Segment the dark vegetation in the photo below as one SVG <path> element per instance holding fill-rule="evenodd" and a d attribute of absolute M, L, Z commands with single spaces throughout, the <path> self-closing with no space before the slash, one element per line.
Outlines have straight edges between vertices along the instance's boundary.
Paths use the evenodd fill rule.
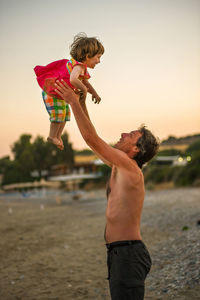
<path fill-rule="evenodd" d="M 8 155 L 0 159 L 0 173 L 2 176 L 2 185 L 21 182 L 25 182 L 39 180 L 47 177 L 47 175 L 53 166 L 60 164 L 66 164 L 72 171 L 74 164 L 74 155 L 83 155 L 88 156 L 93 154 L 92 150 L 86 149 L 79 151 L 75 151 L 69 141 L 68 135 L 66 131 L 62 137 L 64 142 L 65 150 L 63 151 L 58 150 L 55 146 L 44 141 L 43 137 L 38 136 L 33 140 L 31 135 L 27 134 L 21 135 L 17 141 L 11 146 L 13 157 L 12 161 Z M 157 184 L 173 182 L 175 186 L 200 185 L 200 135 L 195 135 L 177 139 L 177 138 L 171 136 L 166 140 L 162 142 L 162 145 L 172 145 L 171 149 L 159 151 L 156 157 L 143 168 L 143 171 L 146 185 L 152 187 Z M 160 156 L 179 156 L 185 158 L 189 156 L 192 159 L 185 165 L 174 166 L 173 164 L 161 165 L 156 163 L 156 158 Z M 94 184 L 104 183 L 108 180 L 111 169 L 105 165 L 102 165 L 97 168 L 102 173 L 102 177 L 98 179 L 94 179 Z M 188 145 L 187 149 L 183 151 L 174 148 L 174 145 L 179 145 L 180 143 L 184 143 Z M 81 187 L 83 187 L 88 181 L 83 181 Z"/>
<path fill-rule="evenodd" d="M 194 142 L 190 144 L 184 152 L 179 150 L 174 149 L 164 150 L 159 152 L 157 156 L 172 156 L 177 155 L 184 158 L 190 157 L 188 158 L 192 159 L 188 161 L 186 165 L 175 166 L 171 165 L 156 165 L 156 157 L 144 168 L 144 172 L 145 180 L 146 184 L 157 184 L 169 182 L 173 182 L 175 186 L 200 185 L 200 138 L 194 141 Z"/>
<path fill-rule="evenodd" d="M 4 157 L 0 159 L 0 172 L 3 176 L 2 181 L 2 185 L 21 182 L 25 182 L 39 180 L 46 175 L 53 165 L 59 164 L 63 163 L 68 164 L 69 168 L 72 168 L 74 163 L 74 152 L 72 146 L 68 139 L 68 134 L 65 132 L 62 137 L 65 149 L 65 151 L 60 151 L 53 145 L 45 141 L 42 136 L 38 136 L 32 141 L 32 136 L 28 134 L 21 135 L 19 139 L 14 143 L 11 149 L 14 158 L 12 161 L 9 156 Z"/>

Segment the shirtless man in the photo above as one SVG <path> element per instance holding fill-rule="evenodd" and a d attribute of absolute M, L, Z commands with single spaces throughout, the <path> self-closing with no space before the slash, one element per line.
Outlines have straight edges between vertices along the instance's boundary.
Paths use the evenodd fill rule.
<path fill-rule="evenodd" d="M 142 127 L 129 133 L 122 133 L 120 139 L 117 143 L 114 148 L 110 146 L 100 138 L 90 120 L 85 103 L 85 99 L 76 94 L 63 82 L 57 82 L 56 87 L 56 92 L 66 99 L 71 106 L 73 112 L 78 126 L 83 138 L 89 146 L 106 164 L 112 168 L 112 171 L 107 190 L 108 199 L 106 213 L 107 222 L 105 232 L 105 236 L 107 252 L 108 275 L 111 297 L 112 300 L 140 300 L 144 299 L 144 281 L 151 267 L 151 259 L 147 249 L 142 240 L 140 229 L 140 223 L 144 197 L 144 181 L 141 169 L 142 165 L 153 157 L 156 153 L 158 149 L 158 142 L 151 132 L 144 127 Z"/>

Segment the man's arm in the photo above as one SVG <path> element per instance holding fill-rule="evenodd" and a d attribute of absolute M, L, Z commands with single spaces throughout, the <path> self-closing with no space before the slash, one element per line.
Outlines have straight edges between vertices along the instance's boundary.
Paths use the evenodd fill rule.
<path fill-rule="evenodd" d="M 124 152 L 114 148 L 109 145 L 99 137 L 93 125 L 88 117 L 84 111 L 86 109 L 87 111 L 86 105 L 84 109 L 85 104 L 81 106 L 79 101 L 79 97 L 70 89 L 64 81 L 61 82 L 57 82 L 56 87 L 56 91 L 59 95 L 63 97 L 64 100 L 70 104 L 77 123 L 78 127 L 83 138 L 91 149 L 107 164 L 111 167 L 114 165 L 120 167 L 126 168 L 127 170 L 131 169 L 130 159 Z"/>
<path fill-rule="evenodd" d="M 83 97 L 80 97 L 79 101 L 82 109 L 85 114 L 88 118 L 90 120 L 88 112 L 85 101 L 87 99 Z M 107 165 L 111 167 L 113 166 L 109 163 L 111 162 L 106 161 L 99 153 L 98 156 L 106 165 Z M 95 152 L 95 149 L 92 148 L 92 146 L 89 147 Z"/>
<path fill-rule="evenodd" d="M 86 99 L 86 96 L 84 94 L 80 93 L 80 95 L 79 102 L 82 108 L 82 109 L 89 120 L 90 120 L 90 119 L 87 108 L 85 103 Z"/>

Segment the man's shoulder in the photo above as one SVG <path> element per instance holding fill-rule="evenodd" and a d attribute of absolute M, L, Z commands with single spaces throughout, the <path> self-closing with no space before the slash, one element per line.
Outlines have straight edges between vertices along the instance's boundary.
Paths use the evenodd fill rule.
<path fill-rule="evenodd" d="M 128 156 L 128 155 L 122 152 L 122 153 L 124 156 L 124 158 L 126 161 L 127 162 L 125 166 L 127 167 L 121 166 L 123 167 L 119 166 L 115 166 L 118 170 L 124 172 L 122 171 L 126 172 L 135 173 L 141 174 L 142 173 L 141 168 L 140 168 L 135 160 L 129 157 Z"/>
<path fill-rule="evenodd" d="M 128 168 L 120 167 L 115 167 L 116 169 L 116 173 L 118 173 L 120 177 L 125 178 L 132 181 L 142 181 L 144 180 L 143 176 L 143 172 L 142 171 L 137 164 L 136 160 L 130 159 Z"/>

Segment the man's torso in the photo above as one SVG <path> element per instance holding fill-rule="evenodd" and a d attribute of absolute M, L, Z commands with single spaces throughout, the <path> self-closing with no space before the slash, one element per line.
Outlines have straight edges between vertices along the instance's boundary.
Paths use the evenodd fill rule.
<path fill-rule="evenodd" d="M 144 198 L 144 185 L 143 176 L 141 171 L 138 167 L 137 176 L 133 175 L 129 172 L 113 167 L 110 179 L 108 183 L 107 190 L 107 195 L 108 199 L 106 213 L 106 218 L 107 222 L 106 226 L 105 235 L 106 242 L 109 243 L 116 241 L 127 240 L 141 240 L 140 227 L 140 221 Z"/>

